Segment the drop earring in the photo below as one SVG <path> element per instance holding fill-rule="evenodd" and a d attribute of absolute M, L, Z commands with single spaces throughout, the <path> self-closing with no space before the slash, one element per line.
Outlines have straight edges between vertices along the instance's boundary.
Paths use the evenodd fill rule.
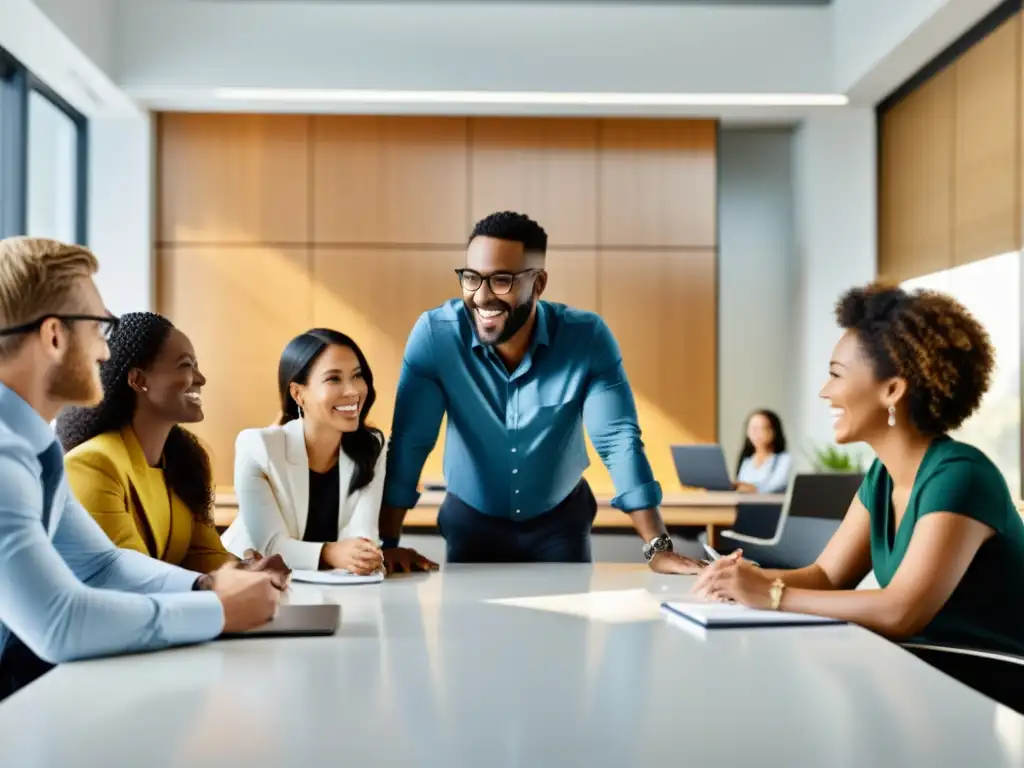
<path fill-rule="evenodd" d="M 896 411 L 894 406 L 890 405 L 888 408 L 888 425 L 890 428 L 896 426 Z"/>
<path fill-rule="evenodd" d="M 297 404 L 298 417 L 301 421 L 305 415 L 301 406 Z"/>

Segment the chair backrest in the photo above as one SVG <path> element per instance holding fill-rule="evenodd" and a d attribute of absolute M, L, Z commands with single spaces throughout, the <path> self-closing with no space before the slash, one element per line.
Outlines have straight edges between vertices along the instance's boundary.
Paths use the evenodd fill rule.
<path fill-rule="evenodd" d="M 803 568 L 814 562 L 835 532 L 846 513 L 863 479 L 863 475 L 856 473 L 817 473 L 813 474 L 797 474 L 790 483 L 782 512 L 778 517 L 778 527 L 776 533 L 763 549 L 748 548 L 751 558 L 775 568 Z"/>
<path fill-rule="evenodd" d="M 864 478 L 863 473 L 828 472 L 830 473 L 797 474 L 794 478 L 789 489 L 786 508 L 786 517 L 790 518 L 794 517 L 841 521 L 845 515 Z"/>
<path fill-rule="evenodd" d="M 1024 715 L 1024 659 L 1015 655 L 992 652 L 958 646 L 938 644 L 904 643 L 903 647 L 927 663 L 971 688 Z"/>

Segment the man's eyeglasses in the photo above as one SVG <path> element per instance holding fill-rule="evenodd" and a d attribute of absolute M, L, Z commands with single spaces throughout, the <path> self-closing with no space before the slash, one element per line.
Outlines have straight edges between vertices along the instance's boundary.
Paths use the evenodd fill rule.
<path fill-rule="evenodd" d="M 0 329 L 0 336 L 7 336 L 33 332 L 39 329 L 44 322 L 49 319 L 56 319 L 66 324 L 78 321 L 90 321 L 98 323 L 102 334 L 105 339 L 109 339 L 111 335 L 118 326 L 119 318 L 111 315 L 103 316 L 70 314 L 49 314 L 41 317 L 31 322 L 3 329 Z"/>
<path fill-rule="evenodd" d="M 500 272 L 485 276 L 472 270 L 462 268 L 454 270 L 459 278 L 462 287 L 465 291 L 474 292 L 478 290 L 486 281 L 491 292 L 496 295 L 504 295 L 509 293 L 514 285 L 517 278 L 521 276 L 540 271 L 536 268 L 527 269 L 516 273 Z"/>

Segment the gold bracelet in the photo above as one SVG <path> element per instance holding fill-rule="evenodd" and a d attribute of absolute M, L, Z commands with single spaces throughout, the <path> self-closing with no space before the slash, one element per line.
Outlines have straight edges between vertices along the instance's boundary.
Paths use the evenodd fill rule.
<path fill-rule="evenodd" d="M 779 611 L 783 595 L 786 586 L 780 577 L 773 581 L 770 590 L 770 610 Z"/>

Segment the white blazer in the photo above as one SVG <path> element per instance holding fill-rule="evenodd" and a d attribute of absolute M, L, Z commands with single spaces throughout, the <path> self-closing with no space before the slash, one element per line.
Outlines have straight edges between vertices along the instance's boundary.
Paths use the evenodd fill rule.
<path fill-rule="evenodd" d="M 246 549 L 255 549 L 265 556 L 280 554 L 288 566 L 294 569 L 316 570 L 319 566 L 323 543 L 302 541 L 308 514 L 309 492 L 309 466 L 301 420 L 293 420 L 284 425 L 242 431 L 236 439 L 234 481 L 239 510 L 238 517 L 221 537 L 225 547 L 236 556 L 242 557 Z M 378 522 L 386 465 L 386 444 L 382 448 L 370 484 L 350 494 L 349 488 L 356 464 L 343 451 L 339 451 L 338 470 L 340 486 L 339 539 L 366 537 L 376 544 L 378 540 Z"/>

